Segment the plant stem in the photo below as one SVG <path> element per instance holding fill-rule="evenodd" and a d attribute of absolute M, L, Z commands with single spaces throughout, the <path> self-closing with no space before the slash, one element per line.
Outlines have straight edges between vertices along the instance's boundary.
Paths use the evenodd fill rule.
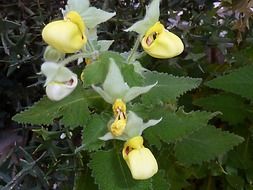
<path fill-rule="evenodd" d="M 139 46 L 141 38 L 142 38 L 142 35 L 139 35 L 136 40 L 134 45 L 127 59 L 127 63 L 129 64 L 133 62 L 135 59 L 135 54 Z"/>
<path fill-rule="evenodd" d="M 95 51 L 95 47 L 94 49 L 93 45 L 89 39 L 87 40 L 87 44 L 91 52 L 94 52 Z"/>
<path fill-rule="evenodd" d="M 67 141 L 72 152 L 74 153 L 75 152 L 75 148 L 72 142 L 71 137 L 70 131 L 65 127 L 65 132 L 67 136 Z M 82 168 L 84 165 L 82 160 L 82 156 L 80 152 L 79 152 L 76 154 L 79 162 Z"/>
<path fill-rule="evenodd" d="M 210 190 L 212 186 L 212 177 L 213 176 L 209 175 L 207 185 L 207 189 L 205 190 Z"/>
<path fill-rule="evenodd" d="M 58 64 L 62 64 L 60 65 L 65 66 L 67 64 L 80 58 L 90 57 L 91 55 L 92 54 L 82 53 L 77 53 L 79 54 L 75 54 L 66 58 Z"/>

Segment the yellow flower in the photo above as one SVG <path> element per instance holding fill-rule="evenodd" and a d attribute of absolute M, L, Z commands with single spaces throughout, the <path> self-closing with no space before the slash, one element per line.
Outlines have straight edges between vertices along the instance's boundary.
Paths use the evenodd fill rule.
<path fill-rule="evenodd" d="M 123 131 L 124 132 L 126 124 L 126 119 L 124 119 L 118 120 L 116 117 L 116 120 L 111 124 L 110 129 L 111 133 L 115 136 L 119 136 L 122 135 Z"/>
<path fill-rule="evenodd" d="M 127 164 L 131 172 L 133 178 L 138 180 L 142 180 L 147 179 L 151 177 L 155 174 L 156 174 L 158 170 L 158 166 L 156 160 L 153 155 L 151 151 L 143 146 L 143 139 L 141 136 L 137 136 L 128 140 L 124 145 L 123 152 L 122 150 L 123 157 Z"/>
<path fill-rule="evenodd" d="M 121 136 L 123 133 L 125 129 L 127 121 L 126 112 L 126 104 L 120 99 L 116 99 L 116 100 L 113 105 L 113 110 L 115 118 L 114 122 L 110 125 L 110 130 L 113 136 Z"/>
<path fill-rule="evenodd" d="M 119 112 L 123 112 L 124 115 L 126 115 L 126 104 L 121 100 L 123 99 L 116 99 L 114 103 L 112 108 L 114 113 L 114 116 L 117 116 Z"/>
<path fill-rule="evenodd" d="M 88 65 L 92 63 L 92 59 L 90 58 L 85 58 L 85 62 L 87 66 Z"/>
<path fill-rule="evenodd" d="M 184 49 L 184 46 L 180 38 L 174 34 L 165 29 L 163 25 L 159 22 L 157 22 L 147 31 L 141 42 L 143 49 L 151 56 L 157 58 L 169 58 L 174 57 L 182 53 Z"/>
<path fill-rule="evenodd" d="M 85 33 L 85 26 L 83 21 L 81 17 L 78 13 L 74 11 L 70 11 L 66 16 L 64 20 L 55 21 L 50 23 L 45 26 L 42 32 L 42 36 L 43 40 L 51 46 L 60 51 L 66 53 L 73 53 L 81 49 L 87 41 L 87 39 L 84 33 Z"/>

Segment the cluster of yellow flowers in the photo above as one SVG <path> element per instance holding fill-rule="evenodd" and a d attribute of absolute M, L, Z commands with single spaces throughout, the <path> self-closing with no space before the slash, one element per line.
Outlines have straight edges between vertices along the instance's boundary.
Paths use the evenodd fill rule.
<path fill-rule="evenodd" d="M 56 49 L 62 52 L 67 53 L 73 53 L 79 50 L 84 47 L 84 46 L 87 41 L 85 34 L 85 25 L 81 17 L 78 13 L 74 11 L 70 11 L 63 20 L 55 21 L 50 23 L 45 26 L 42 32 L 42 36 L 45 42 Z M 180 38 L 176 35 L 172 33 L 165 29 L 163 25 L 159 21 L 146 31 L 144 36 L 141 41 L 141 44 L 145 52 L 153 57 L 158 58 L 169 58 L 174 57 L 182 53 L 184 49 L 184 46 Z"/>
<path fill-rule="evenodd" d="M 108 123 L 109 132 L 99 139 L 106 140 L 117 139 L 126 141 L 122 151 L 122 155 L 128 166 L 134 179 L 142 180 L 152 177 L 158 170 L 158 166 L 155 158 L 149 149 L 144 147 L 143 143 L 142 132 L 147 128 L 157 124 L 161 120 L 151 120 L 146 123 L 134 113 L 130 111 L 127 113 L 126 103 L 130 101 L 141 94 L 148 92 L 155 84 L 143 87 L 130 87 L 126 84 L 118 67 L 114 60 L 110 58 L 109 70 L 104 82 L 102 88 L 92 85 L 92 88 L 103 97 L 105 101 L 111 104 L 114 115 L 114 119 Z M 77 11 L 68 11 L 63 20 L 53 21 L 45 26 L 42 32 L 42 36 L 45 42 L 53 49 L 59 52 L 57 59 L 66 53 L 75 53 L 79 51 L 85 53 L 86 49 L 87 37 L 87 30 L 83 19 Z M 165 29 L 163 25 L 158 21 L 145 31 L 141 36 L 141 45 L 146 53 L 156 58 L 170 58 L 179 55 L 184 50 L 184 45 L 179 37 Z M 76 75 L 63 64 L 50 61 L 46 61 L 41 67 L 41 71 L 47 78 L 45 85 L 48 98 L 55 101 L 59 101 L 70 94 L 74 90 L 77 85 L 78 80 Z M 159 1 L 156 0 L 155 4 L 159 7 Z M 86 59 L 90 59 L 88 56 Z"/>

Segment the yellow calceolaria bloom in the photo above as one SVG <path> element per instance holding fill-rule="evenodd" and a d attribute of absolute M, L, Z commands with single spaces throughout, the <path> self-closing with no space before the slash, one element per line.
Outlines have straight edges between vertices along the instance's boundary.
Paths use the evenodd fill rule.
<path fill-rule="evenodd" d="M 51 46 L 60 51 L 66 53 L 73 53 L 81 49 L 87 41 L 87 39 L 85 35 L 85 25 L 81 17 L 78 13 L 74 11 L 70 11 L 65 17 L 64 20 L 54 21 L 50 23 L 45 26 L 42 32 L 42 36 L 43 40 Z"/>
<path fill-rule="evenodd" d="M 122 150 L 123 157 L 127 164 L 131 172 L 133 178 L 138 180 L 142 180 L 150 178 L 155 174 L 156 174 L 158 170 L 158 166 L 157 162 L 152 153 L 149 149 L 144 147 L 143 144 L 143 139 L 141 136 L 137 136 L 128 140 L 124 145 L 123 152 Z"/>
<path fill-rule="evenodd" d="M 126 115 L 126 104 L 121 100 L 123 99 L 116 99 L 114 103 L 112 108 L 114 113 L 114 116 L 116 116 L 120 113 L 118 112 L 123 112 L 124 115 Z"/>
<path fill-rule="evenodd" d="M 157 58 L 169 58 L 174 57 L 182 53 L 184 49 L 184 46 L 182 40 L 176 35 L 172 33 L 165 29 L 163 25 L 159 22 L 157 22 L 147 31 L 141 42 L 142 46 L 146 53 L 147 53 L 151 56 Z"/>
<path fill-rule="evenodd" d="M 115 120 L 110 126 L 110 130 L 113 135 L 114 136 L 118 136 L 122 135 L 125 129 L 127 121 L 126 112 L 126 104 L 120 99 L 116 99 L 112 107 L 114 113 L 115 119 Z"/>
<path fill-rule="evenodd" d="M 118 136 L 122 135 L 125 129 L 126 125 L 126 119 L 117 120 L 119 119 L 117 119 L 111 124 L 110 129 L 111 133 L 115 136 Z"/>

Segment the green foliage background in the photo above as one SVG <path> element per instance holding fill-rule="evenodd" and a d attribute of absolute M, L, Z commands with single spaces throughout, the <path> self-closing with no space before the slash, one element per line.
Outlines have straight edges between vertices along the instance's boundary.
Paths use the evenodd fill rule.
<path fill-rule="evenodd" d="M 0 187 L 5 190 L 10 189 L 94 189 L 109 190 L 116 189 L 195 190 L 249 190 L 253 189 L 252 130 L 253 72 L 252 19 L 252 2 L 245 0 L 222 0 L 223 12 L 214 6 L 212 1 L 202 0 L 196 1 L 162 0 L 161 5 L 161 21 L 175 33 L 182 37 L 185 45 L 185 52 L 176 58 L 160 60 L 145 56 L 139 60 L 143 66 L 152 71 L 145 74 L 145 80 L 138 75 L 132 75 L 133 67 L 129 65 L 125 66 L 123 57 L 116 53 L 103 55 L 94 63 L 84 68 L 84 64 L 72 67 L 79 75 L 83 69 L 87 80 L 84 87 L 79 85 L 72 95 L 57 103 L 49 101 L 44 95 L 43 84 L 44 78 L 37 74 L 43 61 L 42 56 L 45 45 L 41 38 L 41 30 L 46 23 L 60 16 L 59 8 L 64 6 L 65 1 L 9 1 L 5 0 L 1 3 L 0 24 L 1 45 L 0 72 L 0 95 L 1 99 L 0 112 Z M 108 66 L 106 61 L 112 56 L 120 66 L 126 81 L 130 86 L 152 84 L 158 80 L 158 85 L 148 93 L 140 97 L 132 104 L 128 105 L 128 109 L 133 110 L 145 120 L 164 118 L 157 126 L 148 129 L 144 132 L 145 146 L 151 149 L 159 164 L 159 172 L 153 178 L 143 181 L 133 180 L 121 154 L 122 142 L 113 141 L 106 143 L 97 139 L 106 132 L 105 126 L 111 115 L 111 106 L 107 104 L 93 91 L 89 89 L 89 84 L 99 84 L 104 80 Z M 144 16 L 146 1 L 104 0 L 106 1 L 90 1 L 94 5 L 108 11 L 116 11 L 117 15 L 99 27 L 99 38 L 114 39 L 115 41 L 111 49 L 122 52 L 129 51 L 137 35 L 122 31 Z"/>

